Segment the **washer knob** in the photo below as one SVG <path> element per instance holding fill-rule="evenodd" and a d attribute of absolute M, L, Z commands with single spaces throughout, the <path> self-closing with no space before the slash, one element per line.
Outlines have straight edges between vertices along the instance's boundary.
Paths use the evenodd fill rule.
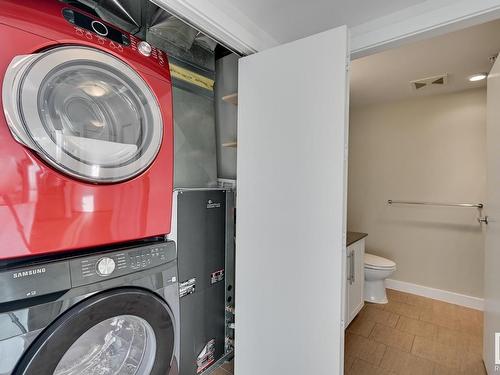
<path fill-rule="evenodd" d="M 97 261 L 97 273 L 101 276 L 107 276 L 111 274 L 114 271 L 115 267 L 115 262 L 112 258 L 106 257 L 104 257 Z"/>
<path fill-rule="evenodd" d="M 152 51 L 152 47 L 151 46 L 148 42 L 144 41 L 141 41 L 138 45 L 138 50 L 142 55 L 146 56 L 150 56 Z"/>

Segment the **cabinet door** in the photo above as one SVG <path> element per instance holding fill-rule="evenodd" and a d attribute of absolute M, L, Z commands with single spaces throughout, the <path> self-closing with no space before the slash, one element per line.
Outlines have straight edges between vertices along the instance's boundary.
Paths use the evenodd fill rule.
<path fill-rule="evenodd" d="M 236 313 L 235 372 L 239 375 L 307 374 L 322 375 L 340 375 L 343 371 L 343 326 L 342 322 L 345 234 L 346 148 L 347 124 L 347 27 L 342 27 L 283 45 L 240 59 L 239 66 L 237 176 L 238 174 L 236 257 Z"/>
<path fill-rule="evenodd" d="M 347 263 L 348 268 L 347 272 L 349 279 L 347 282 L 347 307 L 348 305 L 347 323 L 350 323 L 359 312 L 364 304 L 364 251 L 365 243 L 364 239 L 355 243 L 348 248 L 348 252 L 349 258 Z"/>

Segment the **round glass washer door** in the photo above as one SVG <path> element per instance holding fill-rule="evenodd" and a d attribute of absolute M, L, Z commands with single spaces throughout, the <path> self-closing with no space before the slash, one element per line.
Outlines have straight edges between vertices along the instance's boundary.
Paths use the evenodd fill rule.
<path fill-rule="evenodd" d="M 106 319 L 92 327 L 76 340 L 58 363 L 53 375 L 88 375 L 101 374 L 118 375 L 122 374 L 133 375 L 143 375 L 150 374 L 155 361 L 156 347 L 156 340 L 154 332 L 150 324 L 145 320 L 139 317 L 131 315 L 122 315 Z"/>
<path fill-rule="evenodd" d="M 12 373 L 19 375 L 38 375 L 42 374 L 67 375 L 165 375 L 170 373 L 171 368 L 176 368 L 178 359 L 175 352 L 177 332 L 175 324 L 176 318 L 167 302 L 155 293 L 141 288 L 129 287 L 121 287 L 100 292 L 78 302 L 63 312 L 42 331 L 25 350 Z"/>
<path fill-rule="evenodd" d="M 17 140 L 34 150 L 49 164 L 60 171 L 82 180 L 97 183 L 112 183 L 127 180 L 143 172 L 154 160 L 161 146 L 163 129 L 161 113 L 157 99 L 145 81 L 127 64 L 111 55 L 93 48 L 67 46 L 52 49 L 38 54 L 16 57 L 8 68 L 3 85 L 4 109 L 10 129 Z"/>

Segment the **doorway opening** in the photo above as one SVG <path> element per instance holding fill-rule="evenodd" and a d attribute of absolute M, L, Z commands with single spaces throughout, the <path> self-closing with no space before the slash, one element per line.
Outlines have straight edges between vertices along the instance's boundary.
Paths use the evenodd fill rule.
<path fill-rule="evenodd" d="M 487 99 L 487 77 L 493 69 L 500 47 L 500 21 L 496 20 L 365 57 L 352 61 L 350 96 L 348 184 L 348 231 L 368 233 L 360 242 L 365 248 L 364 262 L 351 265 L 356 251 L 363 257 L 363 250 L 347 249 L 346 322 L 345 353 L 345 373 L 452 374 L 486 374 L 483 359 L 483 312 L 485 293 L 485 213 L 487 209 L 487 114 L 492 104 Z M 365 285 L 352 284 L 350 270 L 357 271 Z M 363 290 L 364 306 L 357 288 Z M 388 301 L 383 294 L 384 279 Z"/>

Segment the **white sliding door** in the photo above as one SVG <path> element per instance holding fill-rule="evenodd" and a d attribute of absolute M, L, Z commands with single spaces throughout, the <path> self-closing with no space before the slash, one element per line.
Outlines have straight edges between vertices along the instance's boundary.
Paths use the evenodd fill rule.
<path fill-rule="evenodd" d="M 305 375 L 339 375 L 343 368 L 343 285 L 345 242 L 345 217 L 348 78 L 346 68 L 348 61 L 347 28 L 341 27 L 240 59 L 239 74 L 237 234 L 236 261 L 236 328 L 235 375 Z"/>

